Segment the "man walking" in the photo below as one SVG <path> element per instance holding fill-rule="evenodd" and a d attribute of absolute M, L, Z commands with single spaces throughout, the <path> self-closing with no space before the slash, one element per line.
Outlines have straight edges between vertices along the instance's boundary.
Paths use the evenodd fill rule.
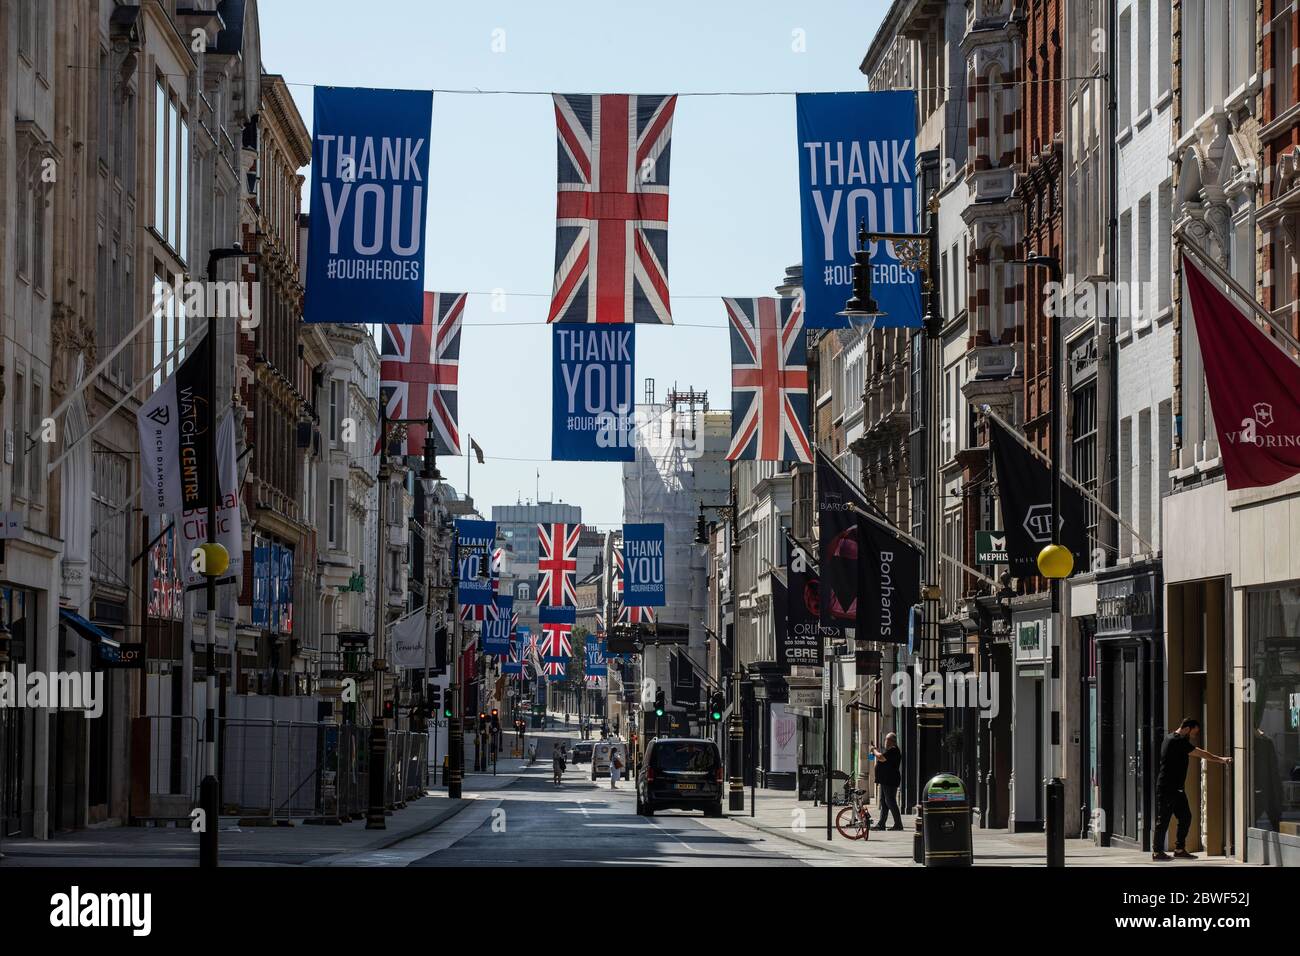
<path fill-rule="evenodd" d="M 1161 751 L 1161 763 L 1156 783 L 1157 817 L 1153 840 L 1153 860 L 1162 861 L 1172 859 L 1164 851 L 1166 835 L 1172 817 L 1178 817 L 1173 858 L 1196 859 L 1185 848 L 1185 841 L 1191 825 L 1191 812 L 1184 789 L 1190 756 L 1226 765 L 1232 761 L 1230 757 L 1215 755 L 1195 745 L 1200 729 L 1199 721 L 1190 716 L 1182 721 L 1178 730 L 1165 738 Z"/>
<path fill-rule="evenodd" d="M 887 828 L 888 816 L 892 810 L 895 823 L 891 830 L 902 831 L 901 816 L 897 801 L 897 793 L 901 784 L 902 756 L 895 733 L 890 732 L 885 737 L 886 748 L 883 752 L 872 746 L 872 752 L 875 757 L 875 781 L 880 788 L 881 798 L 880 821 L 876 828 L 881 831 Z"/>

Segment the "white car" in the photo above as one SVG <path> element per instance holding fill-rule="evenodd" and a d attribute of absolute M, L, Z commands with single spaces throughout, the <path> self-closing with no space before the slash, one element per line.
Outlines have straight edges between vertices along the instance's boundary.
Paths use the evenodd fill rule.
<path fill-rule="evenodd" d="M 623 765 L 621 772 L 623 777 L 628 777 L 630 764 L 626 745 L 622 740 L 597 741 L 592 748 L 591 762 L 592 766 L 591 780 L 595 781 L 610 774 L 611 752 L 618 753 Z"/>

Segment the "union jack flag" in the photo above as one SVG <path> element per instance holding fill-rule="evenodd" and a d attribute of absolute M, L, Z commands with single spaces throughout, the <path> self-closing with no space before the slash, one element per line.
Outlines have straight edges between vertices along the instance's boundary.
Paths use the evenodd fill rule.
<path fill-rule="evenodd" d="M 582 524 L 538 524 L 539 546 L 537 606 L 576 606 L 576 589 L 577 547 L 583 528 Z"/>
<path fill-rule="evenodd" d="M 809 408 L 806 348 L 802 297 L 723 299 L 729 315 L 732 359 L 732 438 L 726 460 L 750 459 L 812 463 L 812 451 L 806 432 Z"/>
<path fill-rule="evenodd" d="M 458 365 L 461 325 L 467 293 L 425 293 L 422 325 L 385 324 L 383 328 L 380 377 L 381 393 L 389 419 L 433 419 L 437 454 L 461 455 L 461 444 L 458 426 Z M 406 455 L 423 455 L 426 425 L 407 425 Z"/>
<path fill-rule="evenodd" d="M 614 571 L 612 585 L 613 596 L 616 600 L 621 602 L 623 593 L 624 563 L 624 559 L 621 547 L 613 549 L 614 565 Z"/>
<path fill-rule="evenodd" d="M 604 614 L 598 610 L 595 614 L 595 624 L 596 630 L 595 632 L 598 637 L 604 637 L 606 632 Z"/>
<path fill-rule="evenodd" d="M 557 226 L 554 287 L 548 322 L 585 323 L 672 323 L 667 278 L 667 237 L 670 141 L 676 96 L 624 95 L 554 95 L 558 140 Z"/>
<path fill-rule="evenodd" d="M 618 624 L 639 624 L 643 623 L 652 624 L 656 621 L 655 611 L 653 607 L 647 607 L 624 605 L 620 608 L 617 620 Z"/>

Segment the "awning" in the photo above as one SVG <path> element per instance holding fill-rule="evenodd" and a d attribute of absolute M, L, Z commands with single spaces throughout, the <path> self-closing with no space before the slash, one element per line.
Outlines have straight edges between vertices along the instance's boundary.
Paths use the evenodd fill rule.
<path fill-rule="evenodd" d="M 74 611 L 64 608 L 60 608 L 60 620 L 82 637 L 94 644 L 100 644 L 115 648 L 120 648 L 120 642 L 112 638 L 101 628 Z"/>

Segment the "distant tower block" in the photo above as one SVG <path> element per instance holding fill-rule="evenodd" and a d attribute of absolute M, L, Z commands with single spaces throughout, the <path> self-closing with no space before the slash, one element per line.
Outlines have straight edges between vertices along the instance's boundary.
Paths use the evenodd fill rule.
<path fill-rule="evenodd" d="M 651 377 L 647 377 L 644 382 L 644 402 L 651 405 L 655 403 L 655 379 Z"/>

